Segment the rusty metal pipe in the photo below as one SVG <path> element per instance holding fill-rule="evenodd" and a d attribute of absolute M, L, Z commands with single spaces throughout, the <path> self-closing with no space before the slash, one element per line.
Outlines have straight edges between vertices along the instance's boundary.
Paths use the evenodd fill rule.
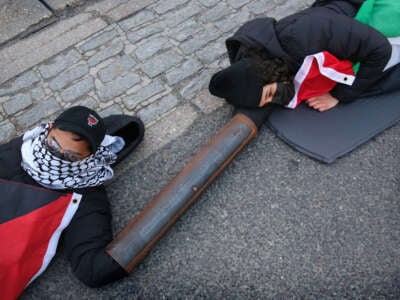
<path fill-rule="evenodd" d="M 194 156 L 175 178 L 150 201 L 139 214 L 134 217 L 130 222 L 114 239 L 106 248 L 106 252 L 128 272 L 132 271 L 137 264 L 141 261 L 155 243 L 198 197 L 201 193 L 230 162 L 239 151 L 257 134 L 258 129 L 256 124 L 253 120 L 242 113 L 238 113 Z"/>

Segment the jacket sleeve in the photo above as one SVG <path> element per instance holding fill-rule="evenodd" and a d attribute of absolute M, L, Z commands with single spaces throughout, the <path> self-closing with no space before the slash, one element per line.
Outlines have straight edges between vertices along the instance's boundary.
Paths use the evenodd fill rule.
<path fill-rule="evenodd" d="M 342 102 L 349 102 L 354 100 L 376 84 L 385 75 L 384 70 L 385 67 L 390 58 L 392 49 L 388 39 L 371 27 L 355 20 L 351 20 L 352 26 L 348 36 L 350 46 L 344 49 L 345 58 L 355 62 L 360 62 L 360 67 L 356 75 L 356 79 L 351 87 L 338 83 L 335 88 L 330 93 Z"/>
<path fill-rule="evenodd" d="M 107 244 L 112 240 L 111 219 L 111 214 L 106 192 L 105 188 L 102 186 L 91 189 L 89 192 L 84 193 L 79 207 L 70 224 L 64 232 L 63 240 L 67 258 L 70 262 L 73 272 L 82 282 L 91 287 L 98 287 L 117 280 L 129 274 L 104 251 Z"/>
<path fill-rule="evenodd" d="M 354 17 L 358 10 L 365 0 L 317 0 L 310 6 L 313 7 L 318 7 L 322 6 L 326 8 L 330 9 L 334 12 L 342 14 L 344 14 L 350 17 Z"/>
<path fill-rule="evenodd" d="M 11 180 L 17 174 L 21 173 L 21 151 L 20 151 L 22 143 L 22 137 L 18 137 L 13 139 L 7 143 L 3 144 L 0 144 L 0 178 L 5 179 Z"/>
<path fill-rule="evenodd" d="M 352 86 L 339 84 L 330 92 L 341 101 L 345 102 L 354 100 L 370 87 L 372 86 L 385 75 L 383 70 L 389 59 L 391 54 L 391 46 L 388 40 L 381 34 L 369 26 L 343 15 L 329 13 L 323 8 L 311 8 L 303 13 L 286 19 L 283 23 L 286 23 L 280 35 L 280 41 L 287 52 L 301 62 L 306 55 L 312 54 L 323 51 L 328 51 L 340 59 L 347 59 L 354 62 L 360 62 L 360 67 L 355 80 Z"/>

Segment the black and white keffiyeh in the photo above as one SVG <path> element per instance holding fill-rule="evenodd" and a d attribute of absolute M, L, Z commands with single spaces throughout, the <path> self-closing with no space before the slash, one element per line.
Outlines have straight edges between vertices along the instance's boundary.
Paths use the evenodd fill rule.
<path fill-rule="evenodd" d="M 117 155 L 110 149 L 116 144 L 108 141 L 108 145 L 104 146 L 104 141 L 97 151 L 83 160 L 72 162 L 61 159 L 55 156 L 49 151 L 45 145 L 45 140 L 49 130 L 50 123 L 37 127 L 25 133 L 23 137 L 23 143 L 21 148 L 22 158 L 21 166 L 35 181 L 46 188 L 55 189 L 75 189 L 100 185 L 106 181 L 112 178 L 114 173 L 110 165 L 116 161 Z M 106 136 L 108 139 L 117 137 Z"/>

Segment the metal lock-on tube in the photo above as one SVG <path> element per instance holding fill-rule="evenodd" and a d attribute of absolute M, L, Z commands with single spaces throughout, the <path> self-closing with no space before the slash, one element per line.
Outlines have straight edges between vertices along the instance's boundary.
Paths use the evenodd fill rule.
<path fill-rule="evenodd" d="M 144 257 L 155 243 L 198 197 L 202 192 L 231 161 L 238 152 L 257 134 L 258 130 L 256 123 L 243 113 L 237 113 L 188 163 L 173 180 L 152 199 L 139 214 L 134 217 L 130 222 L 114 239 L 106 248 L 106 252 L 128 272 L 131 272 L 134 268 Z"/>

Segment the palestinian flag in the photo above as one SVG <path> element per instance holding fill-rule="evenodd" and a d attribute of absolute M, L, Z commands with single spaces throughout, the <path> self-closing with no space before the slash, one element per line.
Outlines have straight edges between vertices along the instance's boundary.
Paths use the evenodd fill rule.
<path fill-rule="evenodd" d="M 338 59 L 328 52 L 324 51 L 316 54 L 307 56 L 304 60 L 294 79 L 295 91 L 295 95 L 287 106 L 289 108 L 295 108 L 303 101 L 310 98 L 330 91 L 338 82 L 344 84 L 351 85 L 355 79 L 354 74 L 358 71 L 359 63 L 355 63 L 353 67 L 349 61 Z M 365 0 L 355 18 L 357 20 L 374 28 L 387 37 L 389 42 L 392 46 L 392 52 L 391 57 L 384 69 L 384 71 L 397 64 L 400 63 L 400 1 L 386 0 Z"/>
<path fill-rule="evenodd" d="M 294 78 L 295 95 L 291 100 L 286 107 L 291 108 L 296 108 L 299 104 L 305 100 L 328 92 L 338 83 L 349 85 L 352 85 L 355 79 L 352 63 L 347 60 L 340 60 L 327 51 L 323 51 L 312 55 L 306 56 L 302 64 Z"/>
<path fill-rule="evenodd" d="M 23 292 L 24 288 L 44 271 L 54 256 L 61 233 L 70 222 L 78 207 L 81 199 L 81 195 L 73 193 L 66 194 L 38 187 L 0 179 L 0 277 L 0 283 L 1 299 L 15 299 Z"/>

